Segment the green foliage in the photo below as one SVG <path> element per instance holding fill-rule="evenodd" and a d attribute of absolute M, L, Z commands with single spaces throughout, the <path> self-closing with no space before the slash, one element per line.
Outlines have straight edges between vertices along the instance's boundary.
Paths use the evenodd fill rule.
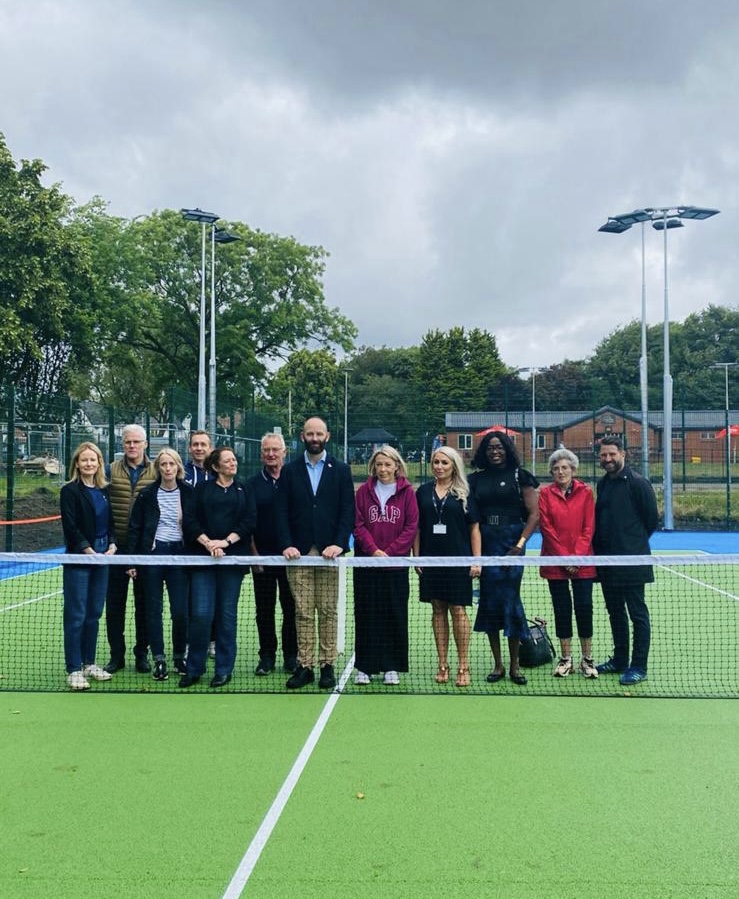
<path fill-rule="evenodd" d="M 464 327 L 454 327 L 447 332 L 436 330 L 427 332 L 422 339 L 414 378 L 420 391 L 423 408 L 429 425 L 433 428 L 442 429 L 444 421 L 444 412 L 452 411 L 483 410 L 487 404 L 490 387 L 508 371 L 500 359 L 495 337 L 486 331 L 475 327 L 466 333 Z"/>
<path fill-rule="evenodd" d="M 67 390 L 71 371 L 89 366 L 94 356 L 96 323 L 99 316 L 94 289 L 94 279 L 88 247 L 76 231 L 67 225 L 72 203 L 56 186 L 44 187 L 40 181 L 47 167 L 39 160 L 15 162 L 0 134 L 0 380 L 30 392 L 49 393 Z"/>
<path fill-rule="evenodd" d="M 335 441 L 339 431 L 339 409 L 343 410 L 343 395 L 344 377 L 333 354 L 327 349 L 316 350 L 300 349 L 290 355 L 287 361 L 271 378 L 266 389 L 274 410 L 280 410 L 283 430 L 292 438 L 299 433 L 304 420 L 311 415 L 318 415 L 326 419 Z"/>

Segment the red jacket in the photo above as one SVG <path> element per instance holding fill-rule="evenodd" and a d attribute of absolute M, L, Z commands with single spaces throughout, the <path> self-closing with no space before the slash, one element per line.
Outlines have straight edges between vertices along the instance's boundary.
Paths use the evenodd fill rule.
<path fill-rule="evenodd" d="M 354 551 L 356 556 L 372 556 L 377 549 L 384 551 L 388 556 L 409 556 L 411 552 L 418 524 L 418 509 L 415 494 L 411 484 L 402 476 L 397 478 L 396 493 L 388 500 L 384 517 L 381 513 L 380 502 L 375 492 L 375 478 L 371 478 L 357 490 L 355 501 Z"/>
<path fill-rule="evenodd" d="M 593 555 L 592 541 L 595 521 L 594 510 L 595 505 L 592 490 L 583 482 L 573 478 L 572 489 L 567 497 L 554 482 L 541 488 L 539 495 L 539 506 L 540 516 L 539 527 L 542 537 L 541 556 L 571 555 Z M 541 566 L 540 575 L 547 579 L 592 578 L 596 577 L 596 569 L 592 566 L 583 566 L 573 575 L 568 574 L 563 566 Z"/>

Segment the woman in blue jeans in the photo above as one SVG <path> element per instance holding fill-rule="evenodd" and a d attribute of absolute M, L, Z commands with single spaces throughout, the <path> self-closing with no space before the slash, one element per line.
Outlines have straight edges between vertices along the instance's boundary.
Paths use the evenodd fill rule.
<path fill-rule="evenodd" d="M 163 557 L 184 554 L 183 520 L 193 500 L 193 489 L 184 479 L 184 466 L 178 453 L 169 447 L 159 451 L 154 463 L 157 479 L 140 493 L 133 507 L 129 528 L 129 550 L 135 554 L 150 554 Z M 189 570 L 186 565 L 142 565 L 137 569 L 129 569 L 129 576 L 142 579 L 147 633 L 154 661 L 153 680 L 162 681 L 169 679 L 164 645 L 163 608 L 164 585 L 166 584 L 172 625 L 172 656 L 175 669 L 180 675 L 186 674 L 189 608 Z"/>
<path fill-rule="evenodd" d="M 112 556 L 116 551 L 113 516 L 104 473 L 104 461 L 98 446 L 85 441 L 75 451 L 70 464 L 70 480 L 61 488 L 60 499 L 61 519 L 67 553 L 93 555 L 103 553 Z M 108 580 L 109 565 L 64 564 L 63 569 L 63 623 L 65 660 L 68 687 L 77 691 L 90 689 L 89 678 L 102 681 L 111 679 L 111 675 L 95 663 L 99 622 L 104 606 Z"/>
<path fill-rule="evenodd" d="M 192 568 L 189 648 L 186 674 L 180 678 L 179 687 L 186 688 L 198 682 L 205 671 L 211 626 L 215 621 L 216 637 L 215 673 L 209 685 L 213 688 L 223 687 L 231 680 L 236 654 L 237 610 L 242 581 L 249 568 L 244 565 L 219 565 L 216 561 L 227 555 L 251 555 L 251 539 L 256 523 L 256 503 L 253 489 L 250 484 L 236 480 L 238 463 L 232 448 L 222 445 L 211 453 L 206 464 L 216 477 L 200 483 L 195 487 L 193 508 L 184 516 L 184 531 L 187 544 L 197 553 L 209 556 L 212 561 L 210 565 Z"/>

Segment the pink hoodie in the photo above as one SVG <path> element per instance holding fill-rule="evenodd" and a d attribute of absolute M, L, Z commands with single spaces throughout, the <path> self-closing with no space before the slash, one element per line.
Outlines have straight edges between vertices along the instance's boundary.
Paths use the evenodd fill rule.
<path fill-rule="evenodd" d="M 401 476 L 397 480 L 396 492 L 387 502 L 383 517 L 380 502 L 375 491 L 376 478 L 372 477 L 358 489 L 355 498 L 355 510 L 354 551 L 356 556 L 372 556 L 377 549 L 381 550 L 390 556 L 406 556 L 410 555 L 418 524 L 418 510 L 415 493 L 409 481 Z"/>

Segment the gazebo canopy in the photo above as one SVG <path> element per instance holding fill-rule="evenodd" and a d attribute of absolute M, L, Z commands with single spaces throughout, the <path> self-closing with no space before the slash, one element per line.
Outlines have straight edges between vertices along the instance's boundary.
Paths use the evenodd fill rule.
<path fill-rule="evenodd" d="M 365 428 L 348 438 L 348 444 L 356 446 L 371 444 L 375 445 L 392 444 L 397 443 L 397 438 L 393 434 L 382 428 Z"/>

